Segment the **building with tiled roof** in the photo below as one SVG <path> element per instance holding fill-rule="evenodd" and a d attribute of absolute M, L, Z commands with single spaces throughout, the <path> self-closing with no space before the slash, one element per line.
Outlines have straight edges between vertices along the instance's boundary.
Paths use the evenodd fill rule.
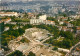
<path fill-rule="evenodd" d="M 18 16 L 18 13 L 16 12 L 0 12 L 0 16 Z"/>
<path fill-rule="evenodd" d="M 80 32 L 80 27 L 77 27 L 76 29 L 76 33 L 79 34 Z"/>
<path fill-rule="evenodd" d="M 5 24 L 10 22 L 11 20 L 11 18 L 6 18 L 8 19 L 4 19 L 0 20 L 0 23 L 4 22 Z"/>

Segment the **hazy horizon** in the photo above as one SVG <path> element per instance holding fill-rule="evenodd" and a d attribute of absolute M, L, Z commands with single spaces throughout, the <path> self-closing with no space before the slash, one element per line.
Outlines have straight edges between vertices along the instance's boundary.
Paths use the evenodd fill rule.
<path fill-rule="evenodd" d="M 3 0 L 0 0 L 0 1 L 5 2 L 16 2 L 23 1 L 21 2 L 28 1 L 80 1 L 80 0 L 5 0 L 7 1 Z"/>

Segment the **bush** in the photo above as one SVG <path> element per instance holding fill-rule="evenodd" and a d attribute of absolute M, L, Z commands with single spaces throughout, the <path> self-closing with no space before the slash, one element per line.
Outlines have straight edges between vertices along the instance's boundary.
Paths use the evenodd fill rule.
<path fill-rule="evenodd" d="M 29 52 L 28 56 L 36 56 L 33 52 Z"/>
<path fill-rule="evenodd" d="M 26 56 L 24 55 L 23 54 L 23 53 L 17 50 L 16 51 L 6 56 Z"/>
<path fill-rule="evenodd" d="M 51 50 L 59 50 L 57 49 L 59 48 L 55 47 Z"/>

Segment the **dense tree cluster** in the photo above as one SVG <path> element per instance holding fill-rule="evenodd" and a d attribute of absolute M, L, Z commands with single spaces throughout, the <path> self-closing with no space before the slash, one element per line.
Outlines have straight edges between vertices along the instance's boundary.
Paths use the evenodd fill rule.
<path fill-rule="evenodd" d="M 24 55 L 23 54 L 23 53 L 17 50 L 16 51 L 6 56 L 26 56 Z"/>
<path fill-rule="evenodd" d="M 26 56 L 36 56 L 33 52 L 28 52 L 30 53 Z"/>
<path fill-rule="evenodd" d="M 75 26 L 80 26 L 80 19 L 75 20 L 77 21 L 72 21 L 71 23 Z"/>
<path fill-rule="evenodd" d="M 25 25 L 23 28 L 20 28 L 15 30 L 11 29 L 5 32 L 2 34 L 3 38 L 2 38 L 2 43 L 3 45 L 7 45 L 7 44 L 10 40 L 17 38 L 18 36 L 22 35 L 25 32 L 25 29 L 32 28 L 32 27 L 36 27 L 36 28 L 42 28 L 42 29 L 45 29 L 48 30 L 50 33 L 55 36 L 46 41 L 46 43 L 52 44 L 53 46 L 57 46 L 62 48 L 70 48 L 72 45 L 76 44 L 80 40 L 75 38 L 73 35 L 73 33 L 71 33 L 70 31 L 66 31 L 64 32 L 64 31 L 60 31 L 58 30 L 58 27 L 55 26 L 52 26 L 52 25 L 44 25 L 44 24 L 41 24 L 41 25 L 30 25 L 30 24 Z M 62 41 L 55 41 L 54 39 L 57 39 L 58 37 L 61 36 L 65 38 Z M 25 40 L 22 40 L 23 43 Z M 3 41 L 4 39 L 5 41 Z M 76 39 L 76 40 L 75 39 Z"/>
<path fill-rule="evenodd" d="M 0 23 L 0 32 L 3 32 L 4 30 L 4 22 L 2 23 Z"/>
<path fill-rule="evenodd" d="M 56 25 L 60 24 L 59 23 L 55 18 L 51 17 L 47 17 L 47 20 L 55 21 Z"/>
<path fill-rule="evenodd" d="M 26 38 L 24 38 L 19 41 L 23 43 L 25 42 L 28 43 L 31 42 Z"/>
<path fill-rule="evenodd" d="M 12 30 L 14 29 L 6 31 L 2 33 L 2 38 L 1 39 L 2 45 L 5 45 L 6 46 L 9 41 L 14 39 L 21 35 L 24 35 L 22 34 L 26 31 L 24 29 L 18 28 L 20 29 Z"/>
<path fill-rule="evenodd" d="M 65 38 L 61 41 L 54 40 L 53 38 L 50 39 L 46 41 L 48 43 L 54 45 L 52 46 L 57 46 L 63 48 L 68 48 L 68 49 L 74 45 L 78 42 L 79 42 L 79 39 L 76 38 L 72 35 L 74 34 L 69 31 L 63 32 L 65 31 L 60 31 L 59 36 L 61 36 Z M 76 39 L 76 40 L 75 41 L 75 39 Z"/>

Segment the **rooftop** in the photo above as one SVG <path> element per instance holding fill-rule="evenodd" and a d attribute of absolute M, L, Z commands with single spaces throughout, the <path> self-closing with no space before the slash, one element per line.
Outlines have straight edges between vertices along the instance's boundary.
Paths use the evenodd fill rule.
<path fill-rule="evenodd" d="M 0 12 L 0 14 L 14 14 L 18 12 L 16 12 Z"/>

